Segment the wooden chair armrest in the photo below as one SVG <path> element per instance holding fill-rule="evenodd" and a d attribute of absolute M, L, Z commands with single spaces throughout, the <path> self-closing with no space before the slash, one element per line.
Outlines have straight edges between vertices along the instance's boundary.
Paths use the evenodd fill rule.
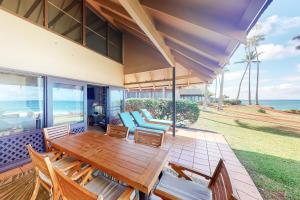
<path fill-rule="evenodd" d="M 181 200 L 181 199 L 173 195 L 158 189 L 155 189 L 153 192 L 155 195 L 163 199 L 164 200 Z"/>
<path fill-rule="evenodd" d="M 79 179 L 86 175 L 91 171 L 89 170 L 93 170 L 92 169 L 91 167 L 86 167 L 88 168 L 85 168 L 76 173 L 71 176 L 71 179 L 74 181 Z"/>
<path fill-rule="evenodd" d="M 206 174 L 205 173 L 198 170 L 193 169 L 184 165 L 180 164 L 176 162 L 169 162 L 169 164 L 173 170 L 175 170 L 179 175 L 179 177 L 182 177 L 188 180 L 190 180 L 192 179 L 183 172 L 184 171 L 188 171 L 192 173 L 196 174 L 205 178 L 206 179 L 211 179 L 212 177 L 210 175 Z"/>
<path fill-rule="evenodd" d="M 132 192 L 134 192 L 134 189 L 129 187 L 121 194 L 121 196 L 116 200 L 129 200 L 131 196 Z"/>
<path fill-rule="evenodd" d="M 62 169 L 60 170 L 65 171 L 66 171 L 78 166 L 82 164 L 80 161 L 75 161 L 69 164 L 65 167 Z"/>
<path fill-rule="evenodd" d="M 52 162 L 56 161 L 57 159 L 61 157 L 63 153 L 58 151 L 54 153 L 54 156 L 49 160 Z"/>

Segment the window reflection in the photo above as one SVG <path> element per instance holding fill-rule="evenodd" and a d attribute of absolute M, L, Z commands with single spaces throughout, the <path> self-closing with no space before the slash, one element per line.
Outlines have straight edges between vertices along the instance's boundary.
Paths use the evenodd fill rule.
<path fill-rule="evenodd" d="M 56 83 L 58 84 L 54 84 L 54 86 L 52 90 L 53 94 L 53 125 L 57 125 L 67 123 L 73 124 L 79 122 L 83 122 L 84 120 L 84 88 L 80 86 L 77 86 L 65 84 Z"/>
<path fill-rule="evenodd" d="M 43 77 L 26 76 L 7 73 L 0 72 L 0 136 L 10 135 L 30 130 L 38 129 L 43 127 Z"/>

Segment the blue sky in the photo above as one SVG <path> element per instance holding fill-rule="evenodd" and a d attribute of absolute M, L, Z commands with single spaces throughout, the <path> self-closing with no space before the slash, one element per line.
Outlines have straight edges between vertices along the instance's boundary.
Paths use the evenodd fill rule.
<path fill-rule="evenodd" d="M 259 34 L 265 34 L 266 39 L 262 42 L 258 49 L 262 53 L 260 59 L 262 60 L 260 74 L 260 99 L 300 99 L 300 50 L 295 50 L 296 42 L 291 39 L 296 35 L 300 33 L 300 0 L 275 0 L 263 14 L 258 22 L 259 29 L 252 30 L 248 35 Z M 231 59 L 230 64 L 226 67 L 230 70 L 225 73 L 224 94 L 229 96 L 232 98 L 236 98 L 238 89 L 238 85 L 245 67 L 245 64 L 233 64 L 237 61 L 241 60 L 244 56 L 244 47 L 242 44 L 237 50 Z M 246 74 L 241 91 L 241 99 L 248 99 L 248 74 Z M 251 74 L 252 78 L 252 100 L 255 96 L 256 70 L 256 65 L 253 65 Z M 210 91 L 215 92 L 215 82 L 210 86 Z"/>

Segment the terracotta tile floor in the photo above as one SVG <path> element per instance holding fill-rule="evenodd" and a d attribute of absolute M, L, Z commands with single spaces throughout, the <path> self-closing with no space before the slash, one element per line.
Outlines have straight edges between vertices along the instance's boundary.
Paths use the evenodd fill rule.
<path fill-rule="evenodd" d="M 181 163 L 211 175 L 214 171 L 220 158 L 224 159 L 234 188 L 235 195 L 242 200 L 262 200 L 262 198 L 251 178 L 230 147 L 223 135 L 204 131 L 200 131 L 183 129 L 178 129 L 176 133 L 176 137 L 174 137 L 170 134 L 166 134 L 165 140 L 162 148 L 169 150 L 169 160 Z M 0 175 L 0 180 L 3 180 L 18 173 L 26 171 L 32 167 L 31 163 L 1 174 Z"/>
<path fill-rule="evenodd" d="M 176 133 L 176 137 L 174 137 L 170 134 L 167 134 L 165 138 L 164 144 L 162 148 L 169 150 L 169 160 L 178 162 L 207 173 L 208 174 L 212 175 L 217 165 L 220 158 L 224 160 L 230 176 L 234 189 L 235 194 L 239 199 L 244 200 L 252 200 L 256 199 L 263 200 L 253 181 L 244 167 L 240 162 L 227 142 L 223 135 L 210 132 L 193 130 L 183 129 L 178 129 Z"/>

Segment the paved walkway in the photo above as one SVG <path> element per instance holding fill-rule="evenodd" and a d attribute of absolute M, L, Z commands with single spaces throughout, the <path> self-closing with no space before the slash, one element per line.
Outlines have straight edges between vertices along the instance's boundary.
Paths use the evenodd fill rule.
<path fill-rule="evenodd" d="M 206 131 L 200 131 L 184 129 L 179 129 L 176 133 L 176 137 L 174 137 L 170 134 L 167 134 L 164 143 L 163 148 L 170 150 L 169 160 L 178 162 L 207 173 L 208 174 L 212 175 L 217 165 L 220 158 L 224 160 L 230 176 L 234 189 L 235 194 L 239 199 L 244 200 L 263 200 L 253 181 L 244 167 L 240 162 L 227 142 L 223 135 L 210 132 Z"/>

